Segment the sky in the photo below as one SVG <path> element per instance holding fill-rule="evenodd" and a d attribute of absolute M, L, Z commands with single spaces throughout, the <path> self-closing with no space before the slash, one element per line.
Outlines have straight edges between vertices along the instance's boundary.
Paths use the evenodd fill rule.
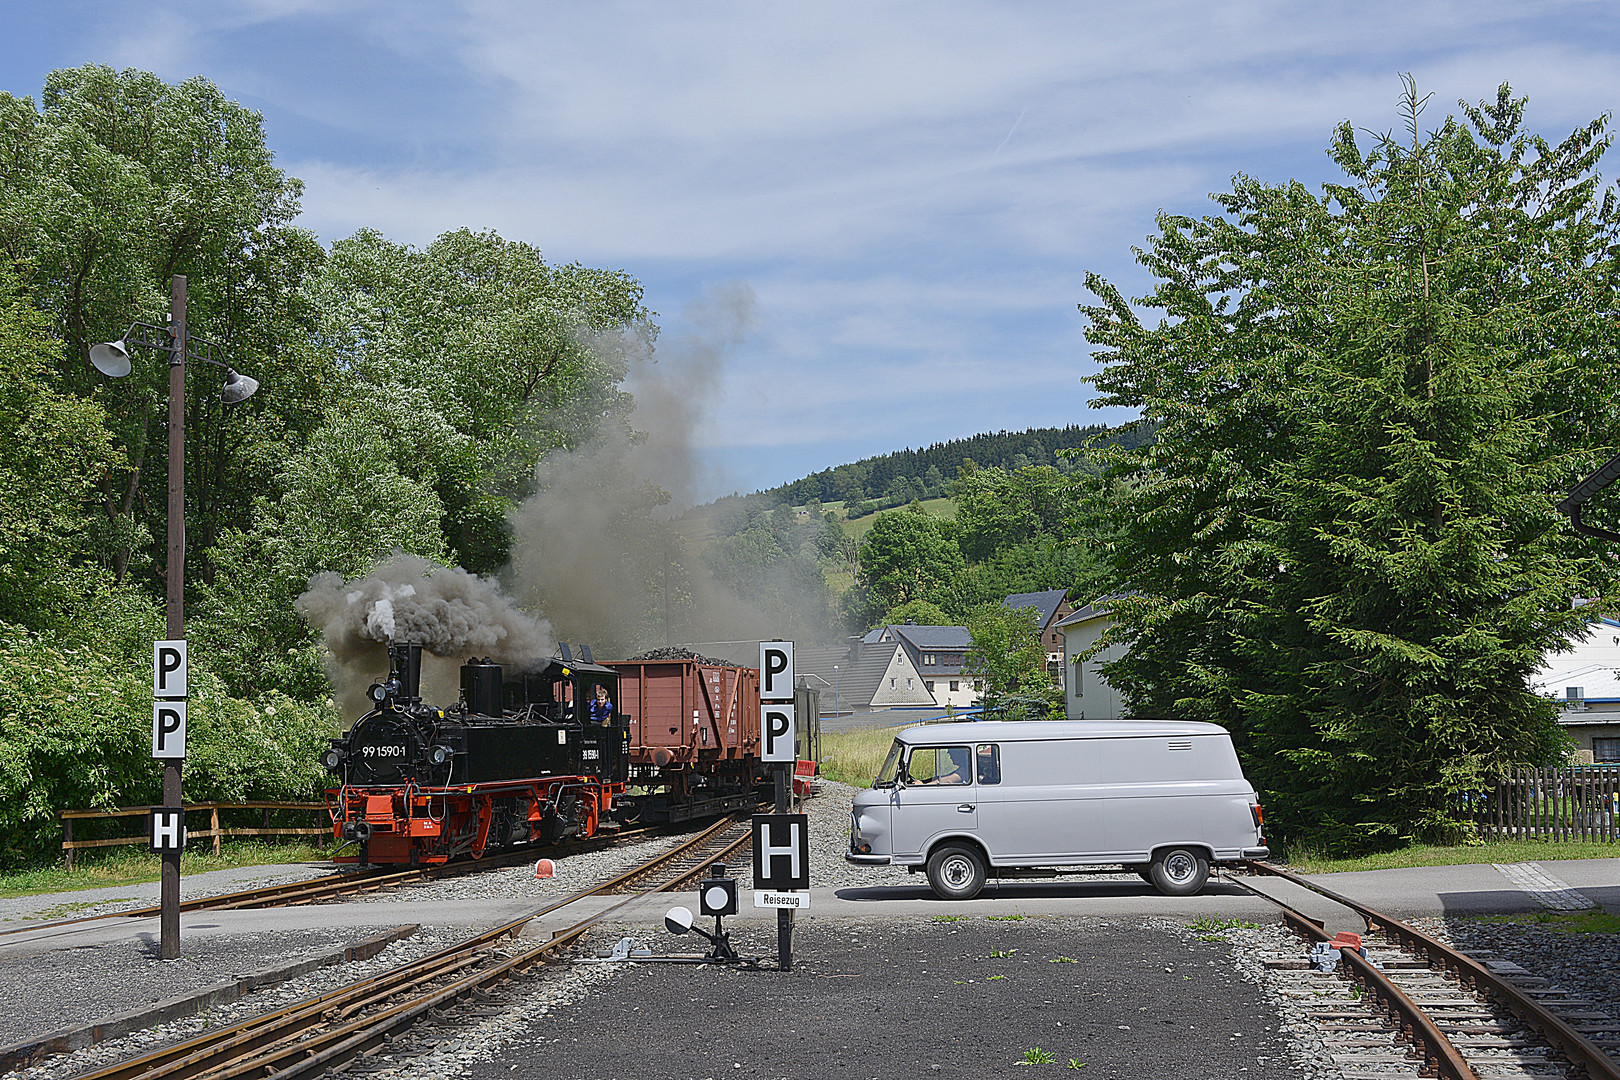
<path fill-rule="evenodd" d="M 1529 127 L 1555 140 L 1620 101 L 1620 5 L 1608 2 L 1184 3 L 682 3 L 281 0 L 10 0 L 0 8 L 0 90 L 36 98 L 49 70 L 92 62 L 151 70 L 174 82 L 199 74 L 262 117 L 279 166 L 306 182 L 301 223 L 328 244 L 366 226 L 418 246 L 453 228 L 489 229 L 537 245 L 549 260 L 625 270 L 642 282 L 676 364 L 694 335 L 717 333 L 698 313 L 719 297 L 753 296 L 741 334 L 726 339 L 698 430 L 700 498 L 762 488 L 862 457 L 990 430 L 1128 421 L 1129 412 L 1092 409 L 1084 275 L 1093 270 L 1136 297 L 1152 286 L 1132 253 L 1153 231 L 1156 212 L 1204 214 L 1236 174 L 1317 186 L 1335 177 L 1324 148 L 1341 121 L 1376 133 L 1398 128 L 1402 72 L 1434 97 L 1425 119 L 1436 125 L 1463 100 L 1491 98 L 1503 80 L 1530 98 Z"/>

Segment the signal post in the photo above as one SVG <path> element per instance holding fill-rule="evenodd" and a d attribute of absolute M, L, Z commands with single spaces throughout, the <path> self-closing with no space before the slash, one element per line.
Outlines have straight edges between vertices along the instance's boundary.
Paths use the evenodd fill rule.
<path fill-rule="evenodd" d="M 775 813 L 753 818 L 755 907 L 777 909 L 779 970 L 792 970 L 791 941 L 795 909 L 808 906 L 808 815 L 789 813 L 792 777 L 797 759 L 794 696 L 795 684 L 792 641 L 768 641 L 760 644 L 761 760 L 771 763 L 775 776 Z"/>

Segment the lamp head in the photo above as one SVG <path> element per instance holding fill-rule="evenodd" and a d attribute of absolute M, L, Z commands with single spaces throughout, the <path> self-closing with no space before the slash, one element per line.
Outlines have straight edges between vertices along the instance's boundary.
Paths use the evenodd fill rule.
<path fill-rule="evenodd" d="M 103 374 L 113 378 L 121 378 L 127 376 L 132 368 L 130 356 L 124 340 L 114 342 L 94 344 L 89 351 L 89 357 L 94 367 Z"/>
<path fill-rule="evenodd" d="M 228 404 L 240 403 L 254 394 L 259 387 L 259 382 L 251 377 L 240 374 L 227 367 L 227 373 L 222 392 L 222 401 Z M 129 363 L 125 360 L 126 370 Z"/>

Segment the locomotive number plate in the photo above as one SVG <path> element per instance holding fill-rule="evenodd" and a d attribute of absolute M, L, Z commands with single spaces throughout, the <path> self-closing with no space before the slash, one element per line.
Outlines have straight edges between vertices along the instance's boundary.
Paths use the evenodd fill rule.
<path fill-rule="evenodd" d="M 589 761 L 594 761 L 599 759 L 600 755 L 598 750 L 592 749 L 586 749 L 582 751 L 582 760 Z"/>
<path fill-rule="evenodd" d="M 361 757 L 392 758 L 406 758 L 408 749 L 402 744 L 384 744 L 382 745 L 366 745 L 361 748 Z"/>

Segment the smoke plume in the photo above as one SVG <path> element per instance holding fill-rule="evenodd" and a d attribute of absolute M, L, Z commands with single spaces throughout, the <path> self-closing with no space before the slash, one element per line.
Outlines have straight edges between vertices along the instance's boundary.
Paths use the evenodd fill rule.
<path fill-rule="evenodd" d="M 329 651 L 331 675 L 341 706 L 350 713 L 364 708 L 364 687 L 387 669 L 386 643 L 421 643 L 425 652 L 442 659 L 442 663 L 423 662 L 423 698 L 445 705 L 456 698 L 459 664 L 471 656 L 487 657 L 506 665 L 521 665 L 552 654 L 554 643 L 549 624 L 520 611 L 497 583 L 457 568 L 446 568 L 416 556 L 397 553 L 363 577 L 347 582 L 337 573 L 318 574 L 295 602 L 296 609 L 322 636 Z"/>
<path fill-rule="evenodd" d="M 715 290 L 684 313 L 688 332 L 659 343 L 655 356 L 632 359 L 625 386 L 636 402 L 627 427 L 607 425 L 591 442 L 573 451 L 548 455 L 537 471 L 539 491 L 512 514 L 514 537 L 509 573 L 513 591 L 527 606 L 544 611 L 565 640 L 590 643 L 601 658 L 620 657 L 674 638 L 768 636 L 773 621 L 715 586 L 697 563 L 673 516 L 691 504 L 703 480 L 695 439 L 722 395 L 725 358 L 744 338 L 753 320 L 754 294 L 747 285 L 739 284 Z"/>

